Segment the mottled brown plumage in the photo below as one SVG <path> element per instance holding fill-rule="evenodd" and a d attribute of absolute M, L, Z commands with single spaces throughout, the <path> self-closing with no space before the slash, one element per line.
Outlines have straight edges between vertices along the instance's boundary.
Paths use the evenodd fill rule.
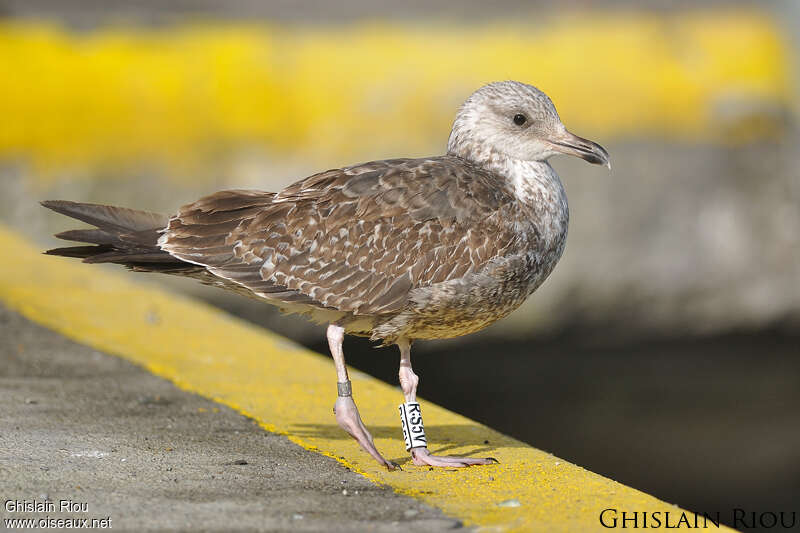
<path fill-rule="evenodd" d="M 448 338 L 480 330 L 517 308 L 550 274 L 564 249 L 569 216 L 564 188 L 546 159 L 557 153 L 576 155 L 592 163 L 608 164 L 608 153 L 600 146 L 567 132 L 548 97 L 533 87 L 515 82 L 500 82 L 479 89 L 463 104 L 454 122 L 446 156 L 377 161 L 314 174 L 278 192 L 233 190 L 219 192 L 187 205 L 171 218 L 129 209 L 61 201 L 42 202 L 47 207 L 94 225 L 97 229 L 68 231 L 57 237 L 95 245 L 53 249 L 47 253 L 83 258 L 87 262 L 115 262 L 133 269 L 193 277 L 207 283 L 263 299 L 288 312 L 301 313 L 314 320 L 329 323 L 328 336 L 341 387 L 335 410 L 338 423 L 380 462 L 390 468 L 394 466 L 378 453 L 350 395 L 341 344 L 344 332 L 399 345 L 401 352 L 400 382 L 408 403 L 416 400 L 417 377 L 410 368 L 410 344 L 415 339 Z M 415 463 L 437 466 L 488 464 L 488 459 L 432 457 L 424 446 L 411 450 Z"/>
<path fill-rule="evenodd" d="M 160 247 L 181 260 L 204 266 L 213 274 L 236 283 L 290 311 L 304 312 L 323 321 L 338 321 L 350 332 L 393 341 L 398 337 L 427 338 L 452 335 L 457 324 L 433 324 L 431 309 L 419 309 L 420 300 L 430 297 L 428 288 L 451 281 L 465 279 L 510 265 L 506 258 L 519 256 L 536 243 L 536 229 L 520 234 L 509 221 L 530 219 L 532 213 L 515 202 L 514 192 L 503 180 L 459 158 L 448 156 L 425 159 L 380 161 L 324 172 L 295 183 L 277 194 L 248 191 L 222 191 L 184 207 L 170 221 L 159 242 Z M 461 326 L 470 331 L 487 319 L 475 309 L 463 309 L 473 323 Z M 458 302 L 438 302 L 441 310 Z M 395 320 L 404 311 L 409 316 L 404 320 Z M 498 308 L 486 312 L 508 312 Z"/>

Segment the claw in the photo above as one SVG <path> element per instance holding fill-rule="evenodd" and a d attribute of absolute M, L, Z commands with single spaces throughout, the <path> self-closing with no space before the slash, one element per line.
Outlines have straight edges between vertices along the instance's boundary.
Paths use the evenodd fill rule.
<path fill-rule="evenodd" d="M 401 471 L 403 470 L 401 466 L 397 463 L 390 461 L 387 460 L 386 463 L 387 470 L 390 471 L 400 470 Z"/>

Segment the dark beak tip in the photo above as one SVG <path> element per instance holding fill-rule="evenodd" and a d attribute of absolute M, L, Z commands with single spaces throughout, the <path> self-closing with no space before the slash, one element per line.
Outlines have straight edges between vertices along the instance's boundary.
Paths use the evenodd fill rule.
<path fill-rule="evenodd" d="M 596 143 L 590 142 L 592 146 L 593 150 L 591 155 L 595 156 L 595 160 L 589 162 L 595 164 L 601 164 L 605 166 L 610 170 L 611 166 L 610 157 L 608 151 L 602 146 Z"/>
<path fill-rule="evenodd" d="M 578 155 L 589 163 L 592 164 L 606 166 L 610 171 L 611 167 L 610 160 L 606 153 L 601 154 L 594 152 L 589 152 Z"/>
<path fill-rule="evenodd" d="M 555 141 L 554 144 L 561 147 L 561 152 L 570 155 L 576 156 L 586 161 L 591 164 L 604 165 L 610 170 L 611 166 L 609 154 L 605 148 L 597 143 L 574 135 L 569 133 L 570 138 L 566 140 Z"/>
<path fill-rule="evenodd" d="M 601 165 L 599 164 L 603 164 L 607 161 L 601 157 L 596 154 L 592 153 L 589 153 L 584 156 L 583 157 L 584 160 L 592 164 Z"/>

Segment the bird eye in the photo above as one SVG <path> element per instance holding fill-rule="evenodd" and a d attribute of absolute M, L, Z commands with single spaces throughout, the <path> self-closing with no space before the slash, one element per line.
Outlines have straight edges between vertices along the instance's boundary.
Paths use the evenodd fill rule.
<path fill-rule="evenodd" d="M 519 126 L 521 126 L 525 123 L 527 119 L 526 118 L 523 114 L 516 114 L 513 118 L 514 123 Z"/>

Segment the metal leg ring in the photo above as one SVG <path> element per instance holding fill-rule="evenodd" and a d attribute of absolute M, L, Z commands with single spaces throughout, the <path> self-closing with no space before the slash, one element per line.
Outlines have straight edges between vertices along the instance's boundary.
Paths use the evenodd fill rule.
<path fill-rule="evenodd" d="M 348 380 L 344 382 L 337 382 L 338 397 L 352 397 L 352 389 L 351 382 L 352 381 Z"/>

